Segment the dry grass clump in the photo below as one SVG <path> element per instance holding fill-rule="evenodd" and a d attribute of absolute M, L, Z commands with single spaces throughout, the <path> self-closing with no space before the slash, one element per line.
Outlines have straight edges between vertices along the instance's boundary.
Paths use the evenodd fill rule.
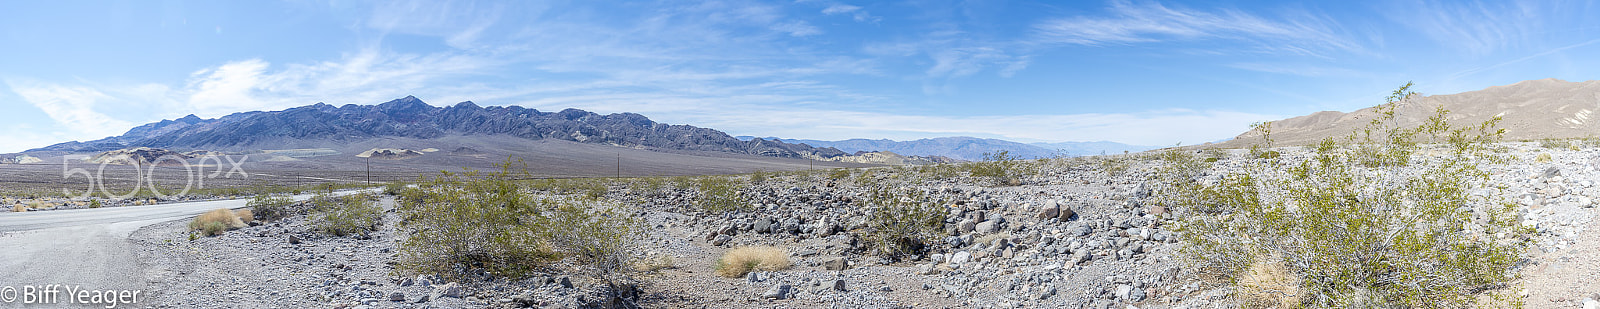
<path fill-rule="evenodd" d="M 21 204 L 17 204 L 12 207 L 12 211 L 15 212 L 23 212 L 28 211 L 28 207 L 25 205 Z"/>
<path fill-rule="evenodd" d="M 1260 257 L 1245 271 L 1238 277 L 1236 295 L 1246 308 L 1295 308 L 1300 306 L 1300 278 L 1284 266 L 1281 258 L 1274 255 Z"/>
<path fill-rule="evenodd" d="M 1548 153 L 1539 153 L 1535 158 L 1535 162 L 1540 163 L 1547 163 L 1553 161 L 1552 156 Z"/>
<path fill-rule="evenodd" d="M 191 229 L 201 231 L 204 236 L 215 236 L 229 230 L 248 226 L 231 210 L 223 208 L 204 213 L 196 217 L 189 225 Z"/>
<path fill-rule="evenodd" d="M 771 246 L 755 246 L 751 247 L 740 247 L 729 250 L 715 263 L 715 273 L 721 276 L 731 278 L 741 277 L 754 270 L 772 271 L 786 269 L 792 266 L 784 249 Z"/>
<path fill-rule="evenodd" d="M 255 221 L 254 215 L 252 210 L 248 209 L 241 209 L 234 212 L 236 216 L 243 222 L 248 224 L 249 223 Z"/>

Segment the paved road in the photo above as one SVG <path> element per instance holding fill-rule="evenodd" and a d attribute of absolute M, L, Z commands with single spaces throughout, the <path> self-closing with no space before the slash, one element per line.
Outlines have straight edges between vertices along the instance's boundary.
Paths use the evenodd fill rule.
<path fill-rule="evenodd" d="M 15 299 L 8 302 L 5 288 L 10 287 L 19 293 L 27 286 L 33 286 L 41 291 L 48 285 L 57 284 L 91 290 L 146 290 L 147 286 L 137 255 L 137 248 L 127 237 L 141 227 L 166 221 L 188 219 L 204 212 L 220 208 L 243 208 L 248 199 L 177 203 L 158 205 L 15 213 L 11 212 L 0 213 L 0 308 L 78 307 L 103 308 L 106 304 L 63 304 L 68 301 L 60 298 L 55 305 L 23 305 L 20 294 L 12 294 Z M 143 308 L 143 304 L 121 304 L 117 308 Z M 311 195 L 300 195 L 295 200 L 304 200 Z"/>

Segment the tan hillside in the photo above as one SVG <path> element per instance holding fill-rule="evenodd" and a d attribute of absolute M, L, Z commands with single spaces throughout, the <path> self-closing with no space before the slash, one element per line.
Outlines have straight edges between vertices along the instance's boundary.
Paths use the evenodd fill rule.
<path fill-rule="evenodd" d="M 1572 82 L 1552 78 L 1519 82 L 1511 85 L 1489 87 L 1482 90 L 1445 95 L 1422 96 L 1403 103 L 1396 109 L 1399 127 L 1415 127 L 1432 115 L 1436 107 L 1441 105 L 1450 111 L 1450 123 L 1460 126 L 1480 123 L 1497 115 L 1504 119 L 1498 127 L 1506 129 L 1505 139 L 1511 141 L 1550 138 L 1600 137 L 1600 115 L 1595 114 L 1600 108 L 1600 81 Z M 1374 108 L 1367 108 L 1348 113 L 1327 111 L 1276 121 L 1272 125 L 1272 137 L 1278 145 L 1302 145 L 1316 142 L 1326 137 L 1343 138 L 1353 131 L 1366 125 L 1375 114 Z M 1262 141 L 1258 133 L 1252 131 L 1241 134 L 1234 139 L 1218 145 L 1225 147 L 1242 147 Z"/>

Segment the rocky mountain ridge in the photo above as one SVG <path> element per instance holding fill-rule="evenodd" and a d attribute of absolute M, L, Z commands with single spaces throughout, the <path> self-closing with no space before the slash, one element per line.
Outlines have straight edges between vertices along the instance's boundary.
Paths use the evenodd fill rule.
<path fill-rule="evenodd" d="M 237 113 L 214 119 L 202 119 L 194 115 L 137 126 L 123 135 L 85 142 L 67 142 L 27 151 L 102 152 L 134 147 L 177 149 L 242 150 L 252 146 L 290 140 L 320 140 L 350 142 L 385 137 L 402 137 L 428 139 L 456 135 L 506 135 L 529 139 L 554 139 L 596 144 L 674 150 L 725 152 L 787 158 L 828 158 L 847 155 L 840 150 L 760 139 L 742 141 L 714 129 L 654 122 L 642 115 L 630 113 L 602 115 L 577 109 L 567 109 L 557 112 L 543 112 L 518 106 L 497 106 L 481 107 L 469 101 L 446 107 L 432 106 L 411 96 L 376 105 L 346 105 L 337 107 L 320 103 L 278 111 Z"/>
<path fill-rule="evenodd" d="M 1583 138 L 1600 136 L 1600 122 L 1594 121 L 1596 111 L 1600 111 L 1600 80 L 1573 82 L 1552 78 L 1524 81 L 1509 85 L 1488 87 L 1482 90 L 1443 95 L 1419 96 L 1396 104 L 1396 123 L 1397 127 L 1415 127 L 1435 114 L 1435 109 L 1441 107 L 1449 111 L 1448 121 L 1456 126 L 1476 125 L 1497 116 L 1503 118 L 1497 127 L 1506 129 L 1504 139 L 1509 140 L 1526 140 L 1550 138 Z M 1376 108 L 1365 108 L 1351 112 L 1323 111 L 1272 122 L 1271 136 L 1275 143 L 1282 145 L 1300 145 L 1314 143 L 1328 137 L 1339 139 L 1367 124 L 1374 117 L 1378 116 Z M 1249 131 L 1216 145 L 1223 147 L 1243 147 L 1261 141 L 1261 133 Z"/>

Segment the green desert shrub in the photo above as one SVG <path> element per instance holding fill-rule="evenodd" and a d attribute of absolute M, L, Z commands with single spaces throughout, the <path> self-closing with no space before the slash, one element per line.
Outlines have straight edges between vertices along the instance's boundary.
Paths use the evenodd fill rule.
<path fill-rule="evenodd" d="M 695 187 L 700 196 L 696 201 L 697 205 L 704 211 L 721 213 L 730 211 L 743 210 L 751 208 L 750 204 L 745 202 L 741 196 L 741 192 L 745 187 L 743 183 L 723 176 L 706 176 L 695 179 Z"/>
<path fill-rule="evenodd" d="M 1018 185 L 1017 177 L 1019 176 L 1017 167 L 1019 157 L 1010 155 L 1009 151 L 1003 150 L 995 152 L 990 152 L 984 153 L 981 161 L 967 164 L 969 174 L 974 177 L 986 178 L 998 185 Z"/>
<path fill-rule="evenodd" d="M 578 201 L 558 199 L 541 199 L 536 208 L 542 210 L 540 227 L 536 227 L 536 236 L 561 256 L 584 266 L 583 270 L 595 277 L 610 282 L 618 282 L 627 279 L 625 272 L 631 268 L 633 241 L 642 230 L 633 218 L 619 211 L 617 207 L 589 201 Z"/>
<path fill-rule="evenodd" d="M 1538 142 L 1540 147 L 1552 149 L 1567 149 L 1573 147 L 1574 143 L 1570 140 L 1565 139 L 1549 138 L 1539 139 Z"/>
<path fill-rule="evenodd" d="M 526 177 L 526 168 L 519 169 L 520 161 L 509 160 L 499 165 L 500 171 L 480 176 L 477 171 L 448 173 L 420 182 L 417 187 L 406 191 L 398 209 L 402 218 L 401 227 L 412 233 L 401 245 L 401 270 L 458 277 L 479 269 L 510 277 L 519 277 L 533 270 L 568 257 L 583 269 L 610 283 L 625 277 L 635 235 L 641 232 L 630 212 L 619 210 L 618 206 L 602 204 L 592 199 L 552 196 L 535 196 L 522 192 L 514 179 Z"/>
<path fill-rule="evenodd" d="M 770 177 L 770 173 L 759 169 L 749 174 L 748 179 L 751 184 L 761 184 L 767 181 Z"/>
<path fill-rule="evenodd" d="M 280 196 L 275 196 L 268 194 L 261 194 L 256 196 L 246 205 L 252 208 L 255 218 L 265 221 L 277 220 L 295 214 L 293 209 L 294 201 L 288 197 Z"/>
<path fill-rule="evenodd" d="M 476 170 L 459 173 L 444 172 L 440 175 L 417 183 L 417 187 L 405 191 L 398 208 L 401 218 L 400 226 L 412 234 L 401 244 L 402 268 L 417 273 L 429 273 L 447 276 L 461 276 L 476 268 L 502 274 L 521 274 L 534 267 L 555 260 L 557 253 L 546 243 L 539 241 L 538 236 L 543 217 L 538 204 L 521 192 L 513 178 L 527 173 L 509 161 L 499 166 L 501 170 L 481 177 Z"/>
<path fill-rule="evenodd" d="M 316 231 L 327 235 L 344 236 L 367 233 L 376 229 L 382 217 L 382 209 L 376 205 L 366 194 L 355 194 L 336 197 L 320 196 L 312 199 L 314 209 L 309 218 L 311 224 Z"/>
<path fill-rule="evenodd" d="M 877 187 L 870 192 L 868 203 L 871 208 L 868 220 L 868 232 L 865 238 L 873 244 L 878 253 L 893 258 L 922 252 L 929 243 L 935 240 L 941 232 L 947 211 L 942 205 L 928 200 L 922 191 L 897 187 Z"/>
<path fill-rule="evenodd" d="M 1511 270 L 1525 246 L 1517 237 L 1527 232 L 1515 224 L 1514 206 L 1496 195 L 1482 196 L 1468 193 L 1488 187 L 1489 173 L 1478 166 L 1495 154 L 1476 146 L 1441 157 L 1424 157 L 1403 162 L 1411 171 L 1396 168 L 1401 162 L 1389 155 L 1406 152 L 1385 147 L 1413 147 L 1405 143 L 1382 142 L 1362 147 L 1341 147 L 1331 138 L 1315 146 L 1312 158 L 1297 162 L 1258 162 L 1246 167 L 1247 172 L 1227 174 L 1213 181 L 1185 183 L 1181 177 L 1162 178 L 1161 199 L 1181 215 L 1176 228 L 1180 233 L 1180 252 L 1202 278 L 1238 286 L 1235 296 L 1247 306 L 1315 307 L 1461 308 L 1482 305 L 1481 300 L 1508 300 L 1504 286 L 1516 277 Z M 1404 135 L 1433 130 L 1478 142 L 1496 141 L 1501 130 L 1479 130 L 1482 126 L 1456 128 L 1412 128 L 1381 131 Z M 1170 168 L 1164 173 L 1181 176 L 1181 168 Z M 1492 136 L 1479 136 L 1474 132 L 1487 132 Z M 1495 308 L 1506 303 L 1487 304 Z"/>
<path fill-rule="evenodd" d="M 827 177 L 832 180 L 843 180 L 850 177 L 851 173 L 850 169 L 840 168 L 830 170 Z"/>
<path fill-rule="evenodd" d="M 391 182 L 384 185 L 383 193 L 387 195 L 396 196 L 400 195 L 403 190 L 406 189 L 406 184 L 403 182 Z"/>

